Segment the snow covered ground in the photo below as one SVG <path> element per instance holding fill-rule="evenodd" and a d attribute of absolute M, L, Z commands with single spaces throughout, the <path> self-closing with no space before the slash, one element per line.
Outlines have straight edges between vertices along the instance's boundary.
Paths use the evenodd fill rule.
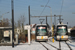
<path fill-rule="evenodd" d="M 46 50 L 46 48 L 42 46 L 39 42 L 32 41 L 30 45 L 27 44 L 29 43 L 20 43 L 22 44 L 15 46 L 13 49 L 12 46 L 0 46 L 0 50 Z M 48 49 L 53 50 L 57 50 L 59 47 L 59 42 L 58 41 L 55 41 L 54 43 L 50 40 L 46 43 L 50 43 L 48 44 L 44 43 L 46 42 L 40 42 L 48 48 Z M 61 50 L 70 50 L 68 46 L 66 46 L 68 45 L 64 43 L 66 42 L 60 42 L 61 43 Z M 67 42 L 73 50 L 75 50 L 75 41 L 70 40 L 71 42 L 71 44 L 68 40 Z M 50 44 L 50 45 L 49 46 L 49 44 Z M 51 47 L 51 45 L 52 45 L 52 46 Z M 54 47 L 53 48 L 53 46 L 54 46 Z M 57 48 L 54 48 L 55 47 Z"/>

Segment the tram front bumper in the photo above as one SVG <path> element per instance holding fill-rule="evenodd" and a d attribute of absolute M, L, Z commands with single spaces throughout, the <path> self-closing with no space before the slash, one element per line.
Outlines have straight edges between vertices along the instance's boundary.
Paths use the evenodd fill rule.
<path fill-rule="evenodd" d="M 48 39 L 38 39 L 35 41 L 48 41 Z"/>
<path fill-rule="evenodd" d="M 36 41 L 48 41 L 48 36 L 37 36 L 36 39 Z"/>
<path fill-rule="evenodd" d="M 57 35 L 56 39 L 59 40 L 68 40 L 68 35 L 65 35 L 61 36 Z"/>

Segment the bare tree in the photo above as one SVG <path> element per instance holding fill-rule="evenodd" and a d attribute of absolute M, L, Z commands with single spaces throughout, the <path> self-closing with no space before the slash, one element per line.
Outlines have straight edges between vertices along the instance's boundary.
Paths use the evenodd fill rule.
<path fill-rule="evenodd" d="M 4 18 L 3 21 L 0 22 L 0 27 L 9 27 L 10 25 L 9 19 L 8 18 Z"/>
<path fill-rule="evenodd" d="M 17 24 L 17 25 L 20 29 L 21 25 L 21 21 L 22 20 L 18 19 Z"/>
<path fill-rule="evenodd" d="M 25 36 L 24 29 L 25 18 L 23 14 L 23 16 L 21 15 L 22 16 L 18 19 L 17 24 L 17 25 L 19 28 L 23 28 L 20 30 L 21 35 L 20 33 L 20 38 L 21 40 L 25 40 Z M 21 31 L 22 29 L 22 33 Z M 22 37 L 23 37 L 23 38 L 22 39 Z"/>
<path fill-rule="evenodd" d="M 23 34 L 24 32 L 24 26 L 25 18 L 26 17 L 22 16 L 21 17 L 22 28 Z"/>
<path fill-rule="evenodd" d="M 17 27 L 21 28 L 22 26 L 22 32 L 24 32 L 24 28 L 25 18 L 23 14 L 23 16 L 21 15 L 22 16 L 18 19 L 17 23 Z"/>

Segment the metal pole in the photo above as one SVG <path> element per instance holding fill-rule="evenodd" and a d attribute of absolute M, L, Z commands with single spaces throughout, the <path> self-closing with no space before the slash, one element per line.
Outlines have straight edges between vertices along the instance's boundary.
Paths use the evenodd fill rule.
<path fill-rule="evenodd" d="M 54 24 L 56 27 L 56 15 L 54 15 Z"/>
<path fill-rule="evenodd" d="M 30 36 L 31 38 L 30 33 L 30 27 L 28 30 L 28 43 L 30 46 L 30 39 L 31 41 Z"/>
<path fill-rule="evenodd" d="M 2 28 L 3 26 L 3 14 L 2 16 Z"/>
<path fill-rule="evenodd" d="M 28 7 L 29 13 L 29 26 L 30 24 L 30 6 Z"/>
<path fill-rule="evenodd" d="M 47 23 L 47 15 L 46 17 L 46 25 Z"/>
<path fill-rule="evenodd" d="M 54 15 L 54 20 L 55 30 L 56 28 L 56 15 Z"/>
<path fill-rule="evenodd" d="M 14 9 L 13 0 L 11 0 L 12 12 L 12 47 L 14 47 Z"/>
<path fill-rule="evenodd" d="M 59 16 L 59 22 L 61 25 L 61 16 Z"/>
<path fill-rule="evenodd" d="M 52 30 L 52 9 L 50 7 L 51 17 L 51 30 Z M 52 31 L 51 31 L 51 32 L 52 32 Z"/>

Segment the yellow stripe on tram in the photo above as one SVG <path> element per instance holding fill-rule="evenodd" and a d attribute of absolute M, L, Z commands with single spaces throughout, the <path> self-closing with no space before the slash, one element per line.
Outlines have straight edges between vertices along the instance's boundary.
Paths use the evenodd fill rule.
<path fill-rule="evenodd" d="M 43 36 L 40 38 L 43 39 Z"/>
<path fill-rule="evenodd" d="M 64 36 L 61 36 L 62 39 Z"/>

